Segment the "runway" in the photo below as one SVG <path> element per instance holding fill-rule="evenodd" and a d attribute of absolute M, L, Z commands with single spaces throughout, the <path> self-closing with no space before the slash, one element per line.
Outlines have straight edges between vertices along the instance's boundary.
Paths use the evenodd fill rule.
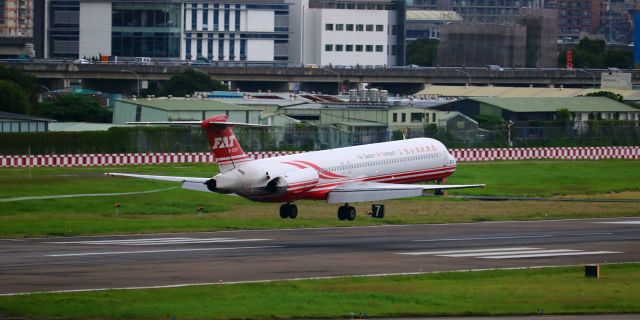
<path fill-rule="evenodd" d="M 640 218 L 517 222 L 495 222 L 452 224 L 269 230 L 84 237 L 22 239 L 0 239 L 0 294 L 80 290 L 98 290 L 110 288 L 132 288 L 178 286 L 191 284 L 224 283 L 360 275 L 396 274 L 495 268 L 510 268 L 640 261 Z"/>

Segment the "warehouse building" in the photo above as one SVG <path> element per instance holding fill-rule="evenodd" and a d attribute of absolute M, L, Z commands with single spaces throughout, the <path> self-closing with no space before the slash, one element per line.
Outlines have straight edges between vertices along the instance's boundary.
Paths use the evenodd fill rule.
<path fill-rule="evenodd" d="M 239 105 L 230 104 L 214 100 L 206 99 L 180 98 L 156 98 L 152 99 L 125 99 L 115 101 L 114 107 L 113 124 L 125 124 L 129 122 L 182 121 L 200 121 L 215 115 L 224 114 L 228 115 L 231 122 L 238 122 L 259 124 L 261 111 L 258 109 Z"/>

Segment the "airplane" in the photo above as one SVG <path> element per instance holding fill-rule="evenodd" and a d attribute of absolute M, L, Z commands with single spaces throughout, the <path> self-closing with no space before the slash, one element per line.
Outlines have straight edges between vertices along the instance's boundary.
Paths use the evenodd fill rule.
<path fill-rule="evenodd" d="M 436 181 L 441 183 L 456 170 L 456 160 L 440 141 L 429 138 L 418 138 L 317 151 L 255 160 L 243 151 L 232 130 L 233 126 L 252 125 L 243 123 L 230 122 L 227 115 L 222 114 L 200 121 L 153 122 L 145 124 L 171 124 L 200 125 L 204 130 L 221 173 L 210 178 L 165 176 L 118 173 L 105 173 L 107 175 L 180 182 L 185 189 L 226 194 L 235 194 L 254 201 L 283 203 L 280 208 L 280 217 L 294 219 L 298 216 L 297 206 L 292 202 L 304 199 L 325 200 L 329 203 L 343 203 L 337 214 L 339 220 L 355 220 L 357 210 L 348 203 L 363 202 L 420 196 L 431 190 L 437 195 L 445 194 L 443 190 L 484 187 L 484 184 L 459 185 L 430 184 L 410 184 L 415 182 Z"/>

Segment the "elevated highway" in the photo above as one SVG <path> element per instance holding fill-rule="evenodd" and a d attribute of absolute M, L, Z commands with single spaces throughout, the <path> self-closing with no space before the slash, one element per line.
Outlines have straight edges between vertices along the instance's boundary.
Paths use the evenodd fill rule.
<path fill-rule="evenodd" d="M 2 63 L 26 72 L 38 78 L 44 85 L 49 84 L 51 89 L 69 87 L 72 81 L 80 79 L 85 87 L 112 92 L 130 92 L 135 88 L 137 80 L 146 81 L 163 81 L 190 68 L 195 68 L 219 80 L 232 82 L 235 86 L 244 90 L 272 90 L 285 91 L 299 88 L 309 91 L 336 92 L 338 81 L 348 80 L 351 84 L 360 83 L 371 83 L 394 92 L 415 93 L 427 84 L 523 86 L 551 86 L 582 87 L 599 86 L 601 73 L 610 71 L 599 69 L 518 69 L 490 70 L 486 68 L 443 67 L 421 68 L 394 67 L 382 68 L 319 68 L 240 64 L 220 66 L 214 65 L 191 65 L 169 64 L 142 65 L 130 64 L 75 64 L 68 62 L 35 61 L 27 62 L 8 61 Z M 640 73 L 636 70 L 632 70 L 632 80 L 634 84 L 640 83 Z M 128 80 L 116 82 L 112 80 Z"/>

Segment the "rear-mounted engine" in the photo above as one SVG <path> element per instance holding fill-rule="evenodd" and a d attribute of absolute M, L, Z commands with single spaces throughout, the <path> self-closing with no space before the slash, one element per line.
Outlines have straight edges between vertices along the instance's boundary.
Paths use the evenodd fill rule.
<path fill-rule="evenodd" d="M 311 168 L 305 168 L 291 171 L 274 178 L 267 183 L 266 190 L 273 194 L 280 195 L 287 193 L 294 194 L 305 192 L 314 188 L 320 179 L 316 170 Z"/>

